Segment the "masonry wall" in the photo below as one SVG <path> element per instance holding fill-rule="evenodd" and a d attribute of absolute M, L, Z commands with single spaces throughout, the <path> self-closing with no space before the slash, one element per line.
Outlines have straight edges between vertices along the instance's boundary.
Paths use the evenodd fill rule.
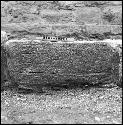
<path fill-rule="evenodd" d="M 10 34 L 9 36 L 12 40 L 15 38 L 19 39 L 27 36 L 27 38 L 40 36 L 44 35 L 48 36 L 73 37 L 78 40 L 82 40 L 85 39 L 89 41 L 92 40 L 117 39 L 122 39 L 122 1 L 56 1 L 6 1 L 1 1 L 1 29 L 6 32 Z M 10 70 L 10 73 L 19 84 L 29 83 L 25 85 L 32 85 L 42 81 L 42 84 L 48 82 L 44 79 L 50 80 L 51 75 L 55 74 L 62 80 L 68 76 L 61 77 L 57 74 L 69 74 L 68 70 L 67 70 L 63 68 L 73 61 L 69 68 L 69 70 L 72 69 L 71 73 L 80 72 L 83 74 L 100 73 L 101 69 L 106 73 L 110 74 L 111 78 L 107 74 L 103 76 L 105 80 L 101 83 L 109 83 L 113 82 L 118 79 L 119 75 L 119 70 L 121 75 L 122 74 L 119 68 L 119 63 L 122 70 L 121 62 L 112 62 L 112 57 L 114 61 L 118 61 L 120 58 L 117 49 L 116 51 L 108 45 L 102 45 L 104 44 L 96 45 L 88 44 L 87 49 L 83 48 L 84 44 L 81 46 L 83 47 L 77 46 L 82 49 L 77 49 L 75 44 L 66 45 L 60 49 L 60 44 L 53 45 L 48 43 L 41 45 L 31 41 L 28 45 L 24 39 L 23 42 L 12 41 L 9 43 L 11 41 L 4 40 L 3 43 L 9 42 L 7 50 L 11 56 L 10 63 L 4 68 L 9 68 L 6 70 Z M 64 67 L 60 69 L 57 64 L 60 64 L 60 60 L 59 57 L 66 59 L 64 64 L 62 63 Z M 95 77 L 89 77 L 92 84 L 97 78 Z M 83 67 L 80 71 L 80 66 L 79 62 L 83 63 Z M 47 60 L 51 53 L 51 60 Z M 71 54 L 71 49 L 73 49 L 73 57 Z M 56 63 L 55 67 L 54 69 L 54 60 Z M 81 58 L 82 54 L 86 57 Z M 65 57 L 59 56 L 63 54 Z M 101 54 L 97 57 L 96 54 Z M 87 62 L 85 67 L 84 62 Z M 50 75 L 45 75 L 49 72 Z M 81 52 L 80 56 L 77 55 Z M 97 65 L 94 65 L 96 61 Z M 44 74 L 44 77 L 40 77 Z M 101 47 L 102 51 L 99 49 Z M 96 76 L 101 76 L 100 74 Z M 102 77 L 98 79 L 103 79 Z M 90 54 L 93 53 L 93 56 Z"/>
<path fill-rule="evenodd" d="M 11 32 L 11 34 L 16 36 L 26 35 L 30 33 L 38 34 L 43 34 L 47 35 L 49 34 L 63 36 L 73 36 L 77 38 L 78 39 L 104 39 L 108 38 L 117 39 L 121 39 L 122 37 L 122 1 L 10 1 L 4 2 L 6 1 L 1 1 L 1 11 L 2 29 L 6 30 L 7 32 Z"/>

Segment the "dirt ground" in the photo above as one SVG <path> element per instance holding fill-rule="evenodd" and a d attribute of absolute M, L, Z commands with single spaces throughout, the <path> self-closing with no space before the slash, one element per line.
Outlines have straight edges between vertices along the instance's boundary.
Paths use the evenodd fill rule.
<path fill-rule="evenodd" d="M 31 93 L 29 94 L 23 94 L 15 92 L 9 91 L 11 90 L 7 91 L 1 92 L 1 123 L 4 124 L 121 124 L 122 122 L 122 89 L 120 88 L 114 87 L 116 88 L 93 88 L 85 90 L 80 88 L 66 90 L 64 89 L 60 91 L 46 89 L 44 94 L 40 94 Z"/>

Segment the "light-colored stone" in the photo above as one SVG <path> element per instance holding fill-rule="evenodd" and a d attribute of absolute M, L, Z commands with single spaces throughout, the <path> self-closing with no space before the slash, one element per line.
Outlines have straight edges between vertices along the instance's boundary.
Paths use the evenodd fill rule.
<path fill-rule="evenodd" d="M 121 23 L 122 15 L 122 5 L 121 7 L 122 2 L 116 1 L 64 1 L 41 1 L 23 2 L 17 1 L 11 2 L 13 1 L 6 2 L 2 1 L 1 9 L 2 13 L 1 22 L 1 27 L 7 31 L 13 32 L 16 31 L 26 31 L 29 33 L 53 34 L 56 35 L 69 35 L 72 33 L 74 33 L 81 37 L 85 39 L 89 37 L 87 34 L 95 33 L 98 32 L 98 34 L 102 35 L 107 32 L 110 32 L 116 35 L 115 38 L 119 37 L 120 39 L 119 34 L 121 37 L 122 29 L 122 21 Z M 111 22 L 108 22 L 108 20 L 104 18 L 105 13 L 114 15 L 114 17 Z M 87 27 L 87 31 L 82 32 L 84 31 L 83 27 L 81 30 L 82 25 L 83 26 Z M 92 26 L 85 26 L 85 24 L 89 24 Z M 106 13 L 109 11 L 110 9 L 110 13 Z M 114 26 L 109 26 L 111 25 L 116 25 Z M 114 36 L 110 36 L 111 38 Z M 106 39 L 108 38 L 103 38 Z"/>
<path fill-rule="evenodd" d="M 96 116 L 95 119 L 96 121 L 100 122 L 100 118 Z"/>
<path fill-rule="evenodd" d="M 95 7 L 84 7 L 82 8 L 81 8 L 75 11 L 76 20 L 76 24 L 80 25 L 89 24 L 95 24 L 99 25 L 101 22 L 101 10 L 99 8 Z"/>
<path fill-rule="evenodd" d="M 1 43 L 3 43 L 8 40 L 7 33 L 5 31 L 1 31 Z"/>

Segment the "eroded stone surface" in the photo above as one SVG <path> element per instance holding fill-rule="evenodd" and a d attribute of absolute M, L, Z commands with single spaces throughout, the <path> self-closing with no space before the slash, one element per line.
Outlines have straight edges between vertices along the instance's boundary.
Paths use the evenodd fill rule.
<path fill-rule="evenodd" d="M 122 21 L 121 23 L 122 15 L 121 17 L 122 11 L 122 3 L 117 1 L 60 1 L 29 1 L 7 1 L 9 2 L 1 1 L 1 11 L 2 9 L 1 17 L 2 21 L 1 26 L 2 30 L 9 34 L 8 36 L 2 37 L 2 41 L 5 46 L 4 46 L 9 53 L 11 58 L 9 62 L 9 67 L 11 70 L 11 74 L 16 74 L 15 79 L 19 74 L 18 70 L 22 69 L 22 74 L 26 73 L 28 75 L 30 71 L 37 72 L 37 68 L 33 70 L 33 64 L 31 60 L 32 57 L 37 57 L 39 56 L 37 52 L 40 52 L 40 40 L 35 40 L 36 37 L 41 37 L 42 35 L 53 36 L 67 37 L 71 37 L 76 38 L 74 42 L 78 42 L 82 41 L 82 44 L 90 42 L 89 43 L 93 44 L 92 40 L 117 39 L 122 39 Z M 112 48 L 111 51 L 118 53 L 122 49 L 115 49 L 116 45 L 114 41 L 105 44 Z M 30 58 L 29 61 L 22 53 L 19 49 L 18 46 L 22 47 L 23 45 L 27 49 L 23 50 L 28 53 Z M 19 68 L 19 66 L 22 62 L 27 66 L 23 67 L 24 65 L 21 65 L 23 68 Z M 55 47 L 60 46 L 61 42 L 60 44 L 55 44 Z M 35 45 L 29 49 L 27 48 L 33 45 L 31 44 Z M 62 70 L 58 70 L 57 72 L 62 72 Z M 104 57 L 106 59 L 110 57 Z M 26 39 L 21 40 L 25 37 Z M 33 52 L 34 56 L 31 55 Z M 54 56 L 53 58 L 58 59 Z M 84 40 L 89 40 L 85 42 Z M 52 53 L 55 54 L 56 51 Z M 15 65 L 10 65 L 13 63 Z M 112 53 L 111 58 L 113 56 Z M 37 48 L 33 47 L 36 46 Z M 9 39 L 9 41 L 6 40 Z M 20 57 L 19 55 L 20 52 Z"/>
<path fill-rule="evenodd" d="M 116 79 L 118 79 L 118 73 L 119 57 L 120 59 L 119 54 L 114 48 L 116 43 L 110 41 L 109 43 L 103 42 L 86 42 L 73 42 L 68 43 L 60 42 L 52 43 L 47 41 L 33 42 L 33 40 L 11 40 L 11 42 L 7 41 L 8 50 L 10 51 L 11 55 L 11 62 L 9 66 L 9 67 L 13 74 L 12 74 L 16 80 L 21 82 L 18 84 L 23 84 L 27 85 L 28 83 L 28 88 L 31 84 L 33 87 L 37 84 L 38 85 L 54 84 L 57 83 L 62 84 L 66 84 L 65 81 L 69 83 L 75 82 L 76 83 L 85 84 L 86 81 L 91 82 L 88 84 L 94 84 L 98 83 L 100 78 L 102 83 L 108 82 L 112 82 Z M 106 78 L 108 80 L 102 80 Z M 107 74 L 108 76 L 109 74 L 108 79 L 107 78 Z M 83 83 L 81 82 L 79 81 L 83 81 Z"/>
<path fill-rule="evenodd" d="M 85 37 L 89 39 L 91 34 L 95 36 L 99 35 L 98 34 L 102 35 L 102 39 L 109 38 L 107 37 L 112 38 L 113 33 L 115 35 L 114 39 L 121 38 L 122 12 L 122 3 L 117 1 L 68 1 L 63 1 L 65 2 L 59 1 L 50 2 L 46 1 L 47 2 L 41 1 L 39 2 L 35 1 L 31 2 L 9 1 L 8 2 L 2 1 L 1 4 L 2 16 L 1 14 L 2 24 L 2 29 L 4 29 L 12 33 L 16 31 L 19 31 L 18 35 L 23 32 L 27 31 L 29 35 L 29 33 L 53 34 L 56 35 L 69 35 L 73 33 L 76 33 L 78 37 L 85 38 Z M 84 31 L 86 26 L 88 30 L 88 25 L 86 24 L 90 24 L 89 26 L 89 30 Z M 94 35 L 93 33 L 94 32 L 98 31 L 99 29 L 99 32 Z M 90 32 L 91 28 L 93 32 L 92 32 Z M 101 38 L 96 38 L 99 39 Z"/>

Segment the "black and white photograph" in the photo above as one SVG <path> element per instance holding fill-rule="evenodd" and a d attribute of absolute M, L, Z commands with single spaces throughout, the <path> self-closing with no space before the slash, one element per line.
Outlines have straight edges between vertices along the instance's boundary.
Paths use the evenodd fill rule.
<path fill-rule="evenodd" d="M 1 1 L 1 124 L 122 124 L 122 1 Z"/>

